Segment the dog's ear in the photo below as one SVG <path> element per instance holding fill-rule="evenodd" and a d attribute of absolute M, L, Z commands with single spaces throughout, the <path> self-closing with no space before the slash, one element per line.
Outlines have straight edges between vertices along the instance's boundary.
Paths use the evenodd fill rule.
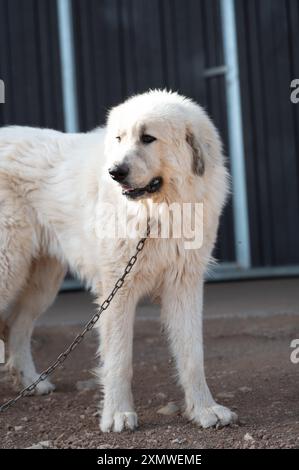
<path fill-rule="evenodd" d="M 186 135 L 186 140 L 187 142 L 190 146 L 192 151 L 193 159 L 192 166 L 193 172 L 197 175 L 201 176 L 204 174 L 205 168 L 205 162 L 203 149 L 199 142 L 196 139 L 193 133 L 189 130 L 187 130 Z"/>

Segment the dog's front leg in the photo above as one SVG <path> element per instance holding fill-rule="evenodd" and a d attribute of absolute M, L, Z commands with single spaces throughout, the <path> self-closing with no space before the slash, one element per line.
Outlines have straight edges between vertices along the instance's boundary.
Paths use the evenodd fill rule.
<path fill-rule="evenodd" d="M 171 281 L 165 283 L 164 293 L 162 300 L 162 318 L 165 323 L 168 333 L 173 353 L 175 357 L 180 381 L 185 393 L 186 407 L 186 413 L 189 418 L 205 428 L 218 424 L 223 425 L 228 425 L 236 420 L 236 414 L 232 412 L 227 408 L 217 404 L 214 400 L 211 394 L 205 379 L 203 349 L 202 326 L 203 281 L 196 282 L 192 279 L 185 279 L 178 285 L 171 287 Z"/>
<path fill-rule="evenodd" d="M 100 377 L 103 388 L 104 397 L 101 418 L 100 427 L 103 432 L 107 432 L 111 431 L 120 432 L 125 429 L 133 430 L 137 425 L 137 416 L 134 411 L 133 398 L 131 388 L 132 374 L 133 376 L 132 366 L 133 326 L 137 300 L 133 291 L 122 291 L 113 300 L 109 308 L 102 314 L 99 325 L 100 335 L 100 352 L 102 364 L 100 371 Z"/>

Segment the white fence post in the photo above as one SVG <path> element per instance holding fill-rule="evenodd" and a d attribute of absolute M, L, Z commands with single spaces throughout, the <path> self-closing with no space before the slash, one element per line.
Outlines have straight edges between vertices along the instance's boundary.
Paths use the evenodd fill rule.
<path fill-rule="evenodd" d="M 72 13 L 71 0 L 57 0 L 58 24 L 61 64 L 63 103 L 65 129 L 67 133 L 77 132 L 79 127 L 78 122 L 77 93 L 76 84 L 75 56 L 74 53 L 73 26 L 72 21 Z"/>
<path fill-rule="evenodd" d="M 233 196 L 232 194 L 233 206 L 236 257 L 238 267 L 246 269 L 250 268 L 251 262 L 248 211 L 244 145 L 243 137 L 242 114 L 240 92 L 237 39 L 236 29 L 235 8 L 234 0 L 220 0 L 221 10 L 222 32 L 225 64 L 226 68 L 225 81 L 226 79 L 226 91 L 228 122 L 229 148 L 231 167 L 232 182 Z"/>

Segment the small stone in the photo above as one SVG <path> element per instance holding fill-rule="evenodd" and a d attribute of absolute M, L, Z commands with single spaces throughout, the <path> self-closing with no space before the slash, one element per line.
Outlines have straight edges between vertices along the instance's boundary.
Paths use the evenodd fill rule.
<path fill-rule="evenodd" d="M 26 448 L 27 449 L 46 449 L 51 447 L 51 441 L 42 441 L 38 443 Z"/>
<path fill-rule="evenodd" d="M 162 400 L 167 398 L 167 395 L 166 394 L 162 392 L 158 392 L 156 396 L 158 396 L 156 397 Z"/>
<path fill-rule="evenodd" d="M 182 444 L 186 442 L 186 441 L 185 437 L 184 439 L 175 438 L 177 439 L 174 439 L 170 442 L 175 443 Z"/>
<path fill-rule="evenodd" d="M 76 384 L 76 389 L 81 392 L 83 392 L 97 389 L 99 386 L 97 380 L 92 378 L 92 379 L 87 380 L 83 381 L 78 381 Z"/>
<path fill-rule="evenodd" d="M 31 446 L 30 446 L 24 449 L 43 449 L 43 448 L 40 444 L 36 444 Z"/>
<path fill-rule="evenodd" d="M 48 441 L 42 441 L 39 443 L 43 448 L 47 448 L 51 447 L 51 441 L 47 440 Z"/>
<path fill-rule="evenodd" d="M 239 387 L 239 389 L 241 392 L 246 393 L 252 391 L 252 388 L 245 386 L 241 387 Z"/>
<path fill-rule="evenodd" d="M 17 433 L 18 432 L 22 430 L 23 428 L 23 426 L 15 426 L 14 429 Z"/>
<path fill-rule="evenodd" d="M 178 412 L 179 411 L 179 407 L 173 402 L 169 402 L 167 405 L 161 408 L 156 412 L 163 415 L 172 415 Z"/>
<path fill-rule="evenodd" d="M 254 438 L 248 433 L 246 433 L 243 438 L 245 441 L 254 441 Z"/>

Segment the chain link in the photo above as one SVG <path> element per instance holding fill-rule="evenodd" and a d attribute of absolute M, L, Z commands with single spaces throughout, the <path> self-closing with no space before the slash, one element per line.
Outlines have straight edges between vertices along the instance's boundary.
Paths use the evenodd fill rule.
<path fill-rule="evenodd" d="M 34 391 L 39 383 L 47 379 L 67 358 L 74 349 L 79 345 L 86 335 L 95 325 L 99 319 L 103 311 L 107 309 L 119 289 L 121 289 L 124 283 L 126 278 L 131 271 L 137 260 L 138 255 L 143 249 L 147 238 L 150 232 L 149 226 L 148 225 L 146 237 L 143 238 L 137 243 L 135 253 L 129 260 L 125 268 L 121 277 L 116 282 L 110 294 L 102 303 L 99 308 L 99 311 L 93 315 L 91 319 L 85 325 L 83 329 L 75 338 L 66 350 L 60 354 L 57 358 L 48 368 L 43 371 L 35 382 L 20 391 L 20 392 L 16 397 L 5 402 L 0 408 L 0 414 L 12 406 L 22 398 L 28 396 L 33 391 Z"/>

